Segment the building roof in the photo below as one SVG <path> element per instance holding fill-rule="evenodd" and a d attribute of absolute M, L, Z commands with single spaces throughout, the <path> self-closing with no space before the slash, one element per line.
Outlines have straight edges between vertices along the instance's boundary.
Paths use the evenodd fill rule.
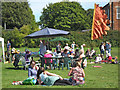
<path fill-rule="evenodd" d="M 109 3 L 107 4 L 103 7 L 103 9 L 108 6 L 109 6 Z"/>
<path fill-rule="evenodd" d="M 92 30 L 93 29 L 89 29 L 85 30 L 82 30 L 82 32 L 84 32 Z"/>

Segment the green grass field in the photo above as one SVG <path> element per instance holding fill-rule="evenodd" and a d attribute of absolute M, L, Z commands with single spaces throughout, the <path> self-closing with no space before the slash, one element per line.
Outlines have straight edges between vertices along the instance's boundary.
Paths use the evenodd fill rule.
<path fill-rule="evenodd" d="M 85 79 L 85 83 L 84 85 L 72 86 L 48 86 L 32 85 L 34 86 L 30 85 L 12 85 L 13 80 L 14 81 L 18 81 L 25 80 L 28 76 L 28 71 L 22 70 L 15 70 L 13 65 L 11 63 L 5 64 L 2 63 L 2 88 L 118 88 L 118 64 L 88 64 L 88 65 L 85 69 L 85 75 L 86 73 Z M 55 73 L 60 75 L 64 78 L 69 78 L 68 74 L 69 70 L 68 71 L 65 67 L 64 70 L 47 70 L 50 72 Z M 112 48 L 112 54 L 113 58 L 114 56 L 118 56 L 118 48 Z M 38 51 L 39 49 L 40 48 L 33 49 L 35 48 L 29 48 L 29 50 L 34 51 Z M 96 68 L 91 66 L 95 66 L 93 65 L 99 65 L 103 67 L 100 68 Z M 19 48 L 20 51 L 24 51 L 26 49 L 24 48 Z M 94 49 L 98 50 L 97 54 L 98 53 L 99 53 L 98 48 L 96 48 Z"/>

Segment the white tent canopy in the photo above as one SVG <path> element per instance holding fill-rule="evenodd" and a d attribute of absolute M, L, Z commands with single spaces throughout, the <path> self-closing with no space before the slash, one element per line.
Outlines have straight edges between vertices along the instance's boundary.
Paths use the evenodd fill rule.
<path fill-rule="evenodd" d="M 0 37 L 0 41 L 2 42 L 2 46 L 3 56 L 4 63 L 5 63 L 5 59 L 4 50 L 4 38 Z"/>

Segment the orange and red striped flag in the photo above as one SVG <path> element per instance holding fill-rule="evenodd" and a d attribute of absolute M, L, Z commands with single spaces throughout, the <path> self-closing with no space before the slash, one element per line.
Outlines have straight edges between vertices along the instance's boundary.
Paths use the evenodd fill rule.
<path fill-rule="evenodd" d="M 101 35 L 107 35 L 107 32 L 104 30 L 109 30 L 110 28 L 105 24 L 108 24 L 109 20 L 107 19 L 107 15 L 105 14 L 105 10 L 101 9 L 103 8 L 98 6 L 100 5 L 95 4 L 94 12 L 93 19 L 92 29 L 91 36 L 91 40 L 98 39 L 104 37 Z"/>

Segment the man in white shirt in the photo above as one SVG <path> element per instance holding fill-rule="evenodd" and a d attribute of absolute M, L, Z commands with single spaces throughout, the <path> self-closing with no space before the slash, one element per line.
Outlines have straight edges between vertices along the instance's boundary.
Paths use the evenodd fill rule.
<path fill-rule="evenodd" d="M 102 59 L 99 53 L 98 56 L 97 55 L 95 63 L 101 62 Z"/>
<path fill-rule="evenodd" d="M 69 48 L 68 43 L 66 43 L 66 47 L 65 45 L 64 50 L 67 49 L 69 52 L 70 48 L 70 46 Z"/>
<path fill-rule="evenodd" d="M 84 54 L 84 50 L 85 44 L 82 44 L 81 47 L 82 52 L 83 50 L 83 54 Z"/>

